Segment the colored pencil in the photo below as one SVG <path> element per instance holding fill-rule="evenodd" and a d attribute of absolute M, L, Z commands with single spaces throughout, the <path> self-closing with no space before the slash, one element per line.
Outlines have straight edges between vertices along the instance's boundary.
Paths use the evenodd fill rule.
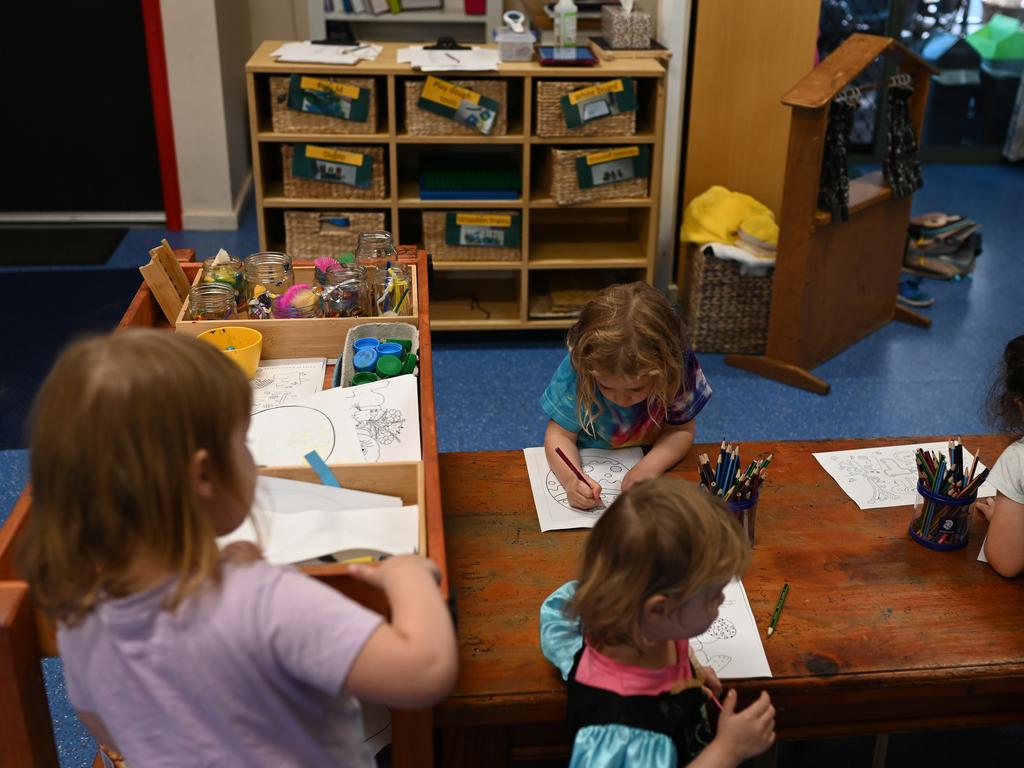
<path fill-rule="evenodd" d="M 785 583 L 778 600 L 767 631 L 767 636 L 770 637 L 774 632 L 776 627 L 789 590 L 789 584 Z"/>
<path fill-rule="evenodd" d="M 579 480 L 589 487 L 590 487 L 589 483 L 586 477 L 564 453 L 558 446 L 554 449 L 556 453 L 570 469 Z M 599 493 L 595 499 L 598 504 L 603 503 Z"/>

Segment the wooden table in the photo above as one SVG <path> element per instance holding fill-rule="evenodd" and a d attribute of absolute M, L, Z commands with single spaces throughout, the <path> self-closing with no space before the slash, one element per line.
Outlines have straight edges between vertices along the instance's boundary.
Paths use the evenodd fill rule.
<path fill-rule="evenodd" d="M 743 703 L 764 688 L 776 704 L 778 737 L 792 739 L 1024 722 L 1024 579 L 1005 580 L 976 558 L 985 532 L 985 519 L 975 516 L 968 546 L 959 552 L 938 553 L 915 544 L 908 535 L 909 507 L 860 511 L 812 457 L 812 452 L 944 440 L 940 437 L 743 444 L 744 457 L 772 451 L 775 457 L 759 505 L 755 555 L 744 582 L 762 637 L 784 581 L 791 589 L 776 633 L 764 644 L 774 679 L 735 682 Z M 456 599 L 460 649 L 460 677 L 455 692 L 435 710 L 446 765 L 502 765 L 511 757 L 565 754 L 570 747 L 564 723 L 565 692 L 560 677 L 539 651 L 538 612 L 544 597 L 573 575 L 586 531 L 540 532 L 522 452 L 441 454 L 441 478 L 449 572 Z M 1010 440 L 1001 436 L 965 437 L 965 445 L 991 462 Z M 695 456 L 708 448 L 697 446 L 674 474 L 696 481 Z"/>

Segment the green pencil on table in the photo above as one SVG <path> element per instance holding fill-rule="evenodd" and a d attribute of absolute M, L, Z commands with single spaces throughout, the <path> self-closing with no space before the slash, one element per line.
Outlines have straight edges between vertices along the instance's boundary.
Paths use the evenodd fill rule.
<path fill-rule="evenodd" d="M 789 584 L 785 583 L 778 600 L 767 631 L 767 636 L 770 637 L 774 632 L 789 590 Z"/>

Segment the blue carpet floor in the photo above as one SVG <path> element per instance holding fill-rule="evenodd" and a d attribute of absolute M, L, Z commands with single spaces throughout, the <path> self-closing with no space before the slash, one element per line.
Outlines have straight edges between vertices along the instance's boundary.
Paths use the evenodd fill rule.
<path fill-rule="evenodd" d="M 933 308 L 924 311 L 935 320 L 929 331 L 893 322 L 814 371 L 833 385 L 831 395 L 822 398 L 724 366 L 720 355 L 701 355 L 701 361 L 715 394 L 697 421 L 699 441 L 814 438 L 990 432 L 982 414 L 985 396 L 1005 341 L 1024 331 L 1020 300 L 1024 277 L 1019 225 L 1024 197 L 1024 166 L 928 166 L 925 170 L 926 187 L 915 196 L 914 213 L 938 210 L 965 214 L 983 223 L 984 251 L 972 279 L 959 282 L 926 281 L 923 287 L 937 299 Z M 562 334 L 448 334 L 434 335 L 439 442 L 441 451 L 516 449 L 542 443 L 544 423 L 536 401 L 564 352 Z M 892 736 L 887 766 L 1019 766 L 1024 752 L 1024 728 L 1007 728 Z M 258 249 L 252 206 L 239 231 L 166 233 L 156 229 L 131 229 L 106 267 L 135 267 L 148 261 L 148 250 L 165 235 L 174 247 L 195 247 L 199 259 L 214 254 L 220 246 L 242 256 Z M 45 665 L 62 768 L 89 766 L 95 749 L 64 700 L 59 661 Z M 869 738 L 783 744 L 778 757 L 780 766 L 870 766 L 873 745 Z M 0 451 L 0 522 L 5 517 L 28 477 L 25 451 Z"/>

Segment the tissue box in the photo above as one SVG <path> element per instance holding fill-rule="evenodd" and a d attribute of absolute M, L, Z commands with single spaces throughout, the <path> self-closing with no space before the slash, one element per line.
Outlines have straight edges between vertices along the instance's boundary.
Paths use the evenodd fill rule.
<path fill-rule="evenodd" d="M 650 47 L 650 42 L 653 32 L 653 26 L 650 14 L 634 10 L 631 14 L 626 14 L 621 7 L 605 5 L 602 8 L 602 33 L 604 38 L 613 49 L 645 49 Z"/>

